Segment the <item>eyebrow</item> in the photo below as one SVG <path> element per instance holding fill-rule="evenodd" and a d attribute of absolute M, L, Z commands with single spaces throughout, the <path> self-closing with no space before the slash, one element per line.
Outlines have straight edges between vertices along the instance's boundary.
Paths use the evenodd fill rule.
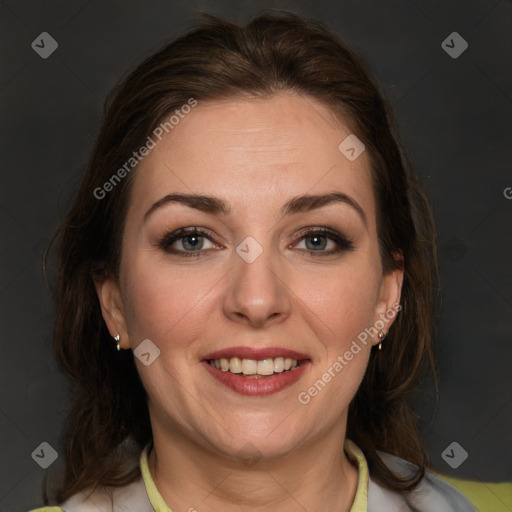
<path fill-rule="evenodd" d="M 349 205 L 358 213 L 367 228 L 367 219 L 364 211 L 356 200 L 346 194 L 337 191 L 324 194 L 312 195 L 308 194 L 294 197 L 289 200 L 282 206 L 281 211 L 282 216 L 295 214 L 309 211 L 320 208 L 334 202 L 340 202 Z M 173 193 L 165 196 L 154 203 L 144 215 L 144 221 L 156 210 L 170 203 L 179 203 L 206 213 L 218 215 L 221 214 L 228 215 L 232 212 L 230 206 L 223 200 L 217 197 L 193 194 L 183 194 Z"/>

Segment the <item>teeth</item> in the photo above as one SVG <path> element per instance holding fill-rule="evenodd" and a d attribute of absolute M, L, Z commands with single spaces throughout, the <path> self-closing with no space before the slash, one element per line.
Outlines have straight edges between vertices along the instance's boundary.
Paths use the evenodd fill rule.
<path fill-rule="evenodd" d="M 228 370 L 232 373 L 239 374 L 237 373 L 242 373 L 242 365 L 241 360 L 237 357 L 232 357 L 229 362 L 229 368 Z"/>
<path fill-rule="evenodd" d="M 272 375 L 274 372 L 274 363 L 273 359 L 266 359 L 264 360 L 258 361 L 257 366 L 257 374 L 262 375 Z"/>
<path fill-rule="evenodd" d="M 209 364 L 214 367 L 223 371 L 229 371 L 235 374 L 241 374 L 249 376 L 257 375 L 268 376 L 288 370 L 293 370 L 299 366 L 298 361 L 290 358 L 279 357 L 273 358 L 268 358 L 263 360 L 243 359 L 235 357 L 228 358 L 223 358 L 215 360 L 210 360 Z"/>
<path fill-rule="evenodd" d="M 282 357 L 278 357 L 274 359 L 274 372 L 280 373 L 284 371 L 284 358 Z"/>
<path fill-rule="evenodd" d="M 244 375 L 253 375 L 257 373 L 257 362 L 256 360 L 246 359 L 242 359 L 242 370 Z"/>

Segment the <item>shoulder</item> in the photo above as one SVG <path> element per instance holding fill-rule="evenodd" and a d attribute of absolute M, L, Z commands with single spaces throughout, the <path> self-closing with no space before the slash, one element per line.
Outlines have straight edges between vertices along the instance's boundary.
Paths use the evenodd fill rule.
<path fill-rule="evenodd" d="M 45 506 L 45 507 L 35 509 L 31 509 L 30 511 L 27 512 L 63 512 L 63 510 L 61 507 L 55 506 Z"/>
<path fill-rule="evenodd" d="M 53 507 L 45 507 L 33 510 L 28 512 L 112 512 L 134 510 L 138 512 L 153 512 L 153 508 L 149 500 L 143 480 L 140 477 L 138 480 L 126 486 L 115 488 L 102 488 L 91 493 L 85 491 L 74 495 L 59 506 Z"/>
<path fill-rule="evenodd" d="M 407 493 L 396 493 L 382 487 L 370 478 L 368 488 L 368 512 L 391 510 L 397 510 L 425 512 L 478 512 L 474 505 L 461 492 L 444 480 L 432 473 L 427 471 L 423 479 L 414 491 Z M 396 473 L 402 476 L 407 476 L 414 473 L 416 469 L 415 465 L 403 459 L 380 451 L 379 454 L 387 466 Z"/>
<path fill-rule="evenodd" d="M 496 482 L 465 480 L 456 478 L 442 474 L 438 476 L 449 483 L 460 491 L 475 505 L 478 510 L 487 511 L 504 512 L 505 510 L 512 511 L 512 481 Z"/>

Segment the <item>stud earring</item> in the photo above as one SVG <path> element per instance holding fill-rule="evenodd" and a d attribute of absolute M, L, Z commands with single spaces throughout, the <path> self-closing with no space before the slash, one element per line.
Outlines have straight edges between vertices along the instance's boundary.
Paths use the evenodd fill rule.
<path fill-rule="evenodd" d="M 117 343 L 117 350 L 119 351 L 121 350 L 120 343 L 120 336 L 118 333 L 114 338 L 114 339 Z"/>
<path fill-rule="evenodd" d="M 378 336 L 380 341 L 379 345 L 378 346 L 379 350 L 383 349 L 382 348 L 382 342 L 385 338 L 386 335 L 381 331 Z"/>

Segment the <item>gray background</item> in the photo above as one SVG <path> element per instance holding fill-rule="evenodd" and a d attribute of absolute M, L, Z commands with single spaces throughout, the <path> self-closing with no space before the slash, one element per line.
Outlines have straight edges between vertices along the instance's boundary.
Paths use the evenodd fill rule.
<path fill-rule="evenodd" d="M 428 392 L 418 397 L 418 409 L 434 468 L 449 475 L 485 481 L 512 481 L 512 278 L 511 265 L 512 201 L 504 196 L 511 185 L 512 5 L 510 0 L 435 1 L 421 0 L 385 1 L 263 1 L 259 2 L 157 1 L 56 1 L 0 0 L 1 75 L 0 80 L 1 129 L 0 244 L 0 319 L 1 363 L 0 440 L 1 444 L 0 511 L 23 511 L 42 504 L 39 488 L 44 471 L 30 456 L 44 440 L 57 449 L 60 427 L 69 403 L 64 379 L 57 370 L 51 351 L 54 308 L 52 301 L 54 272 L 46 285 L 41 268 L 42 251 L 62 219 L 82 175 L 98 128 L 103 100 L 113 85 L 143 58 L 186 28 L 196 17 L 194 9 L 201 8 L 241 22 L 264 7 L 284 8 L 329 22 L 343 38 L 365 56 L 394 107 L 403 142 L 431 198 L 438 226 L 443 293 L 438 350 L 441 394 L 437 412 Z M 60 45 L 48 59 L 42 59 L 31 47 L 31 43 L 46 30 Z M 440 455 L 454 440 L 468 452 L 469 458 L 454 471 Z M 470 44 L 458 59 L 451 58 L 440 45 L 455 30 Z"/>

